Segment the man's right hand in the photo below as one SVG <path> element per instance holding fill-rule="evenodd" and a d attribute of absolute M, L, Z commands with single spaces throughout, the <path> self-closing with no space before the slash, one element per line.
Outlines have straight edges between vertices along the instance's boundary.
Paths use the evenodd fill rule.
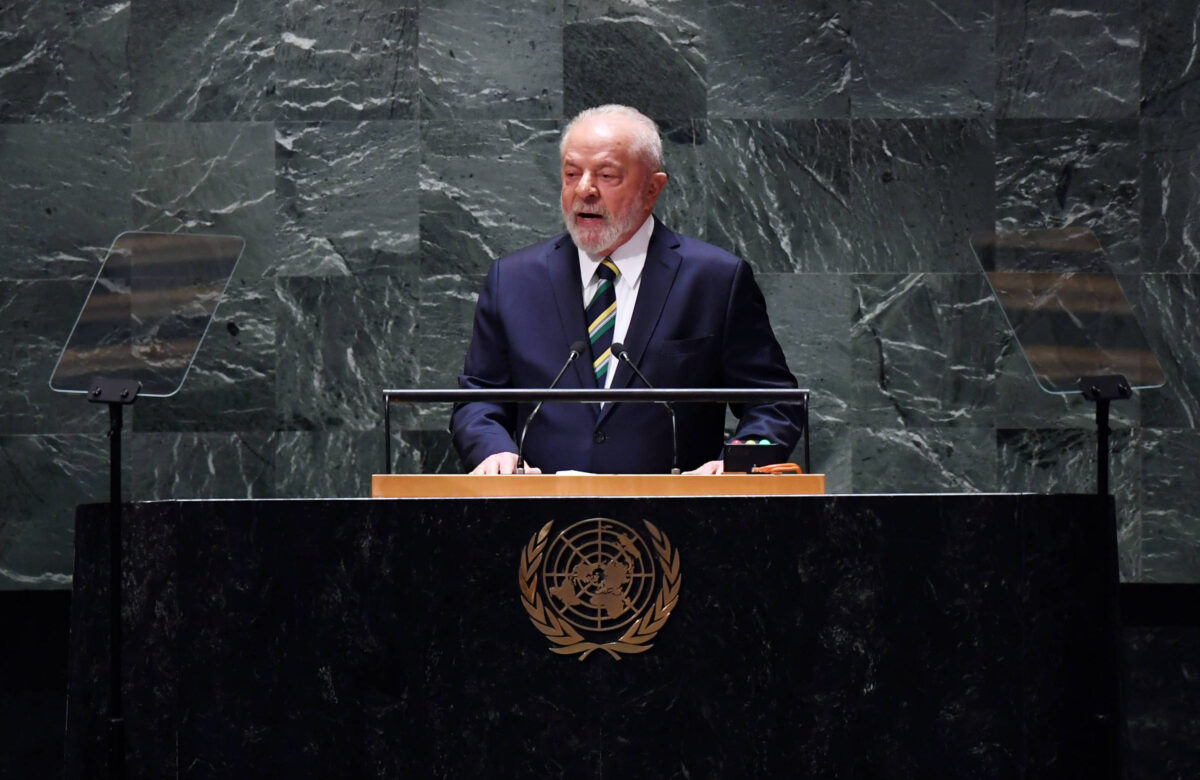
<path fill-rule="evenodd" d="M 502 452 L 488 456 L 472 470 L 471 475 L 510 475 L 515 473 L 518 459 L 518 454 L 511 452 Z M 524 468 L 526 474 L 540 474 L 541 470 L 536 467 L 530 466 L 526 461 Z"/>

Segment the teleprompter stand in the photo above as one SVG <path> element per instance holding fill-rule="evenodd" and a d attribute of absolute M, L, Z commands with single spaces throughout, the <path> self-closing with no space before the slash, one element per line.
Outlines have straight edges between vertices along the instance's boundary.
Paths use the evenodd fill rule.
<path fill-rule="evenodd" d="M 110 552 L 108 589 L 109 682 L 107 722 L 108 777 L 125 777 L 125 727 L 122 700 L 122 625 L 123 579 L 121 444 L 125 408 L 141 397 L 168 397 L 179 391 L 245 245 L 243 239 L 234 236 L 124 233 L 114 240 L 61 354 L 50 382 L 51 390 L 85 394 L 89 402 L 106 404 L 109 410 L 110 494 L 108 519 Z"/>
<path fill-rule="evenodd" d="M 110 490 L 109 540 L 110 546 L 109 610 L 109 649 L 111 666 L 109 700 L 109 765 L 111 778 L 124 777 L 124 719 L 121 695 L 121 645 L 122 641 L 121 610 L 122 595 L 121 498 L 121 443 L 124 407 L 135 401 L 141 389 L 141 381 L 97 377 L 88 395 L 89 403 L 107 403 L 109 410 Z"/>
<path fill-rule="evenodd" d="M 1095 414 L 1097 429 L 1097 495 L 1105 495 L 1109 494 L 1109 460 L 1110 446 L 1109 407 L 1111 401 L 1129 399 L 1132 395 L 1132 389 L 1127 379 L 1119 375 L 1110 375 L 1088 376 L 1080 378 L 1078 384 L 1084 398 L 1096 404 Z"/>

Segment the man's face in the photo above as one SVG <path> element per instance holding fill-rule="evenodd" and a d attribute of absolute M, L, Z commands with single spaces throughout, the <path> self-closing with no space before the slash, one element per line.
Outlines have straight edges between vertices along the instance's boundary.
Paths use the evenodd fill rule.
<path fill-rule="evenodd" d="M 666 182 L 666 173 L 653 171 L 649 164 L 633 151 L 633 120 L 620 115 L 600 115 L 580 122 L 573 128 L 564 145 L 562 163 L 562 210 L 567 229 L 577 246 L 592 255 L 606 255 L 627 241 L 649 215 Z"/>

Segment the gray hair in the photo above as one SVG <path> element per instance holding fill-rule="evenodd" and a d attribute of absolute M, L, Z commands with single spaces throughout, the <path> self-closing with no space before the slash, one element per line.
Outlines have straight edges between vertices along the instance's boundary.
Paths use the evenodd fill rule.
<path fill-rule="evenodd" d="M 608 104 L 586 109 L 582 111 L 569 121 L 562 133 L 560 141 L 560 157 L 564 154 L 566 141 L 570 133 L 578 123 L 584 120 L 603 115 L 620 115 L 634 120 L 635 126 L 632 142 L 633 151 L 647 162 L 655 172 L 661 171 L 663 162 L 663 149 L 658 126 L 654 121 L 633 107 L 617 104 Z"/>

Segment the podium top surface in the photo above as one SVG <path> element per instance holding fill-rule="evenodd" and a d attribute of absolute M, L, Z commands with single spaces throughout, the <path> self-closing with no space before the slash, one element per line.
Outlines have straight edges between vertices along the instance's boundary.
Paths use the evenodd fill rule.
<path fill-rule="evenodd" d="M 717 475 L 570 474 L 556 475 L 497 475 L 493 476 L 378 474 L 372 476 L 371 497 L 376 498 L 552 497 L 687 496 L 820 495 L 825 493 L 825 474 L 785 475 L 737 474 Z"/>

